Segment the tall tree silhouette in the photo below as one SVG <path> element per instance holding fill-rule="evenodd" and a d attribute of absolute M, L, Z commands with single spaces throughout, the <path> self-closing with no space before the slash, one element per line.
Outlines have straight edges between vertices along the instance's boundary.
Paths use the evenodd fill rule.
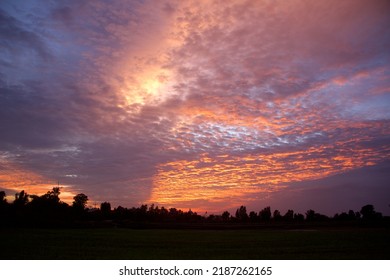
<path fill-rule="evenodd" d="M 226 222 L 230 220 L 230 216 L 231 216 L 229 212 L 228 211 L 224 211 L 222 214 L 222 216 L 221 216 L 223 221 Z"/>
<path fill-rule="evenodd" d="M 6 209 L 8 208 L 8 204 L 6 199 L 6 195 L 4 191 L 0 191 L 0 217 L 2 218 L 4 218 L 2 217 L 6 215 Z"/>
<path fill-rule="evenodd" d="M 260 219 L 263 221 L 269 221 L 271 218 L 271 209 L 268 205 L 268 207 L 266 207 L 262 210 L 259 213 Z"/>
<path fill-rule="evenodd" d="M 280 221 L 282 218 L 282 216 L 279 210 L 274 210 L 273 215 L 273 219 L 276 221 Z"/>
<path fill-rule="evenodd" d="M 382 218 L 382 213 L 378 212 L 376 212 L 373 205 L 366 205 L 362 207 L 360 212 L 364 220 L 376 220 Z"/>
<path fill-rule="evenodd" d="M 72 205 L 74 209 L 78 210 L 79 211 L 83 211 L 85 209 L 88 199 L 87 195 L 80 193 L 73 197 L 74 200 Z"/>
<path fill-rule="evenodd" d="M 305 214 L 306 216 L 306 220 L 309 221 L 314 221 L 316 216 L 316 212 L 313 210 L 312 209 L 308 210 Z"/>
<path fill-rule="evenodd" d="M 4 191 L 0 191 L 0 205 L 2 205 L 6 203 L 7 203 L 6 197 L 6 193 Z"/>
<path fill-rule="evenodd" d="M 299 213 L 294 213 L 294 221 L 301 222 L 305 221 L 304 220 L 304 215 Z"/>
<path fill-rule="evenodd" d="M 29 196 L 23 189 L 20 193 L 16 193 L 15 195 L 15 199 L 13 203 L 16 207 L 22 207 L 26 205 L 29 201 Z"/>
<path fill-rule="evenodd" d="M 283 217 L 285 221 L 293 221 L 294 217 L 294 211 L 290 209 L 289 209 Z"/>
<path fill-rule="evenodd" d="M 57 206 L 60 202 L 59 196 L 60 194 L 60 188 L 58 187 L 53 187 L 53 189 L 45 194 L 41 196 L 34 195 L 30 195 L 30 196 L 32 199 L 31 204 L 36 205 L 39 207 L 46 207 L 53 208 Z"/>
<path fill-rule="evenodd" d="M 236 218 L 240 221 L 244 221 L 244 222 L 248 220 L 248 216 L 246 207 L 244 206 L 240 206 L 240 208 L 236 210 L 236 215 L 235 213 Z"/>
<path fill-rule="evenodd" d="M 252 222 L 257 222 L 258 220 L 258 215 L 255 211 L 251 211 L 249 214 L 249 220 Z"/>
<path fill-rule="evenodd" d="M 44 194 L 40 196 L 36 195 L 30 195 L 31 201 L 26 206 L 28 213 L 29 219 L 31 223 L 38 224 L 46 225 L 51 224 L 58 224 L 61 220 L 65 220 L 68 215 L 69 211 L 69 206 L 65 203 L 60 201 L 59 195 L 60 195 L 60 187 L 53 187 L 53 189 Z"/>
<path fill-rule="evenodd" d="M 108 202 L 103 202 L 102 204 L 101 202 L 100 209 L 102 214 L 104 218 L 109 218 L 111 213 L 111 204 Z"/>
<path fill-rule="evenodd" d="M 45 198 L 55 204 L 59 203 L 60 199 L 59 198 L 60 192 L 60 188 L 58 187 L 53 187 L 53 189 L 52 190 L 47 192 L 44 196 Z"/>

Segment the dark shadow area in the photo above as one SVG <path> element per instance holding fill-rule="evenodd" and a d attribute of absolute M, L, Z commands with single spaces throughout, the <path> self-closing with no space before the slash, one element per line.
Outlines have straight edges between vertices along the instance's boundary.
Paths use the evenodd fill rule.
<path fill-rule="evenodd" d="M 5 191 L 0 191 L 0 237 L 3 241 L 0 259 L 390 259 L 390 244 L 387 239 L 390 235 L 390 218 L 376 211 L 373 205 L 364 205 L 359 211 L 351 210 L 336 214 L 332 218 L 310 209 L 303 214 L 290 209 L 285 214 L 268 206 L 257 212 L 248 212 L 246 206 L 240 206 L 233 215 L 226 211 L 219 215 L 200 215 L 190 210 L 184 211 L 174 208 L 168 209 L 154 205 L 126 208 L 120 206 L 112 209 L 110 202 L 103 202 L 99 208 L 86 208 L 88 196 L 81 193 L 75 196 L 71 206 L 59 200 L 60 188 L 56 187 L 42 196 L 30 195 L 23 191 L 15 194 L 15 200 L 11 203 L 7 202 Z"/>
<path fill-rule="evenodd" d="M 60 193 L 60 187 L 55 187 L 42 196 L 30 195 L 23 191 L 16 193 L 14 201 L 10 204 L 6 199 L 5 191 L 0 191 L 0 227 L 42 227 L 46 228 L 67 227 L 106 227 L 145 228 L 207 228 L 211 229 L 248 228 L 299 228 L 322 227 L 389 227 L 390 218 L 375 210 L 374 206 L 370 204 L 365 205 L 358 211 L 352 209 L 347 212 L 338 213 L 330 217 L 310 209 L 303 214 L 290 209 L 283 213 L 278 210 L 272 210 L 269 205 L 258 212 L 252 211 L 248 213 L 246 206 L 239 206 L 234 215 L 226 211 L 221 214 L 200 215 L 190 210 L 184 211 L 174 208 L 159 207 L 154 205 L 142 205 L 138 207 L 127 208 L 119 206 L 112 210 L 110 202 L 102 202 L 99 208 L 87 208 L 88 196 L 82 193 L 75 195 L 72 205 L 62 202 L 59 197 Z"/>
<path fill-rule="evenodd" d="M 81 260 L 85 259 L 110 260 L 152 259 L 156 260 L 173 259 L 250 259 L 259 260 L 264 259 L 301 260 L 324 259 L 338 260 L 345 259 L 390 259 L 390 244 L 388 240 L 390 231 L 382 228 L 336 229 L 310 229 L 290 230 L 282 229 L 212 230 L 144 229 L 140 230 L 116 228 L 74 229 L 48 229 L 24 228 L 22 229 L 4 229 L 0 231 L 0 236 L 3 241 L 0 253 L 0 259 L 38 259 L 42 260 L 60 259 L 64 260 L 69 259 Z"/>

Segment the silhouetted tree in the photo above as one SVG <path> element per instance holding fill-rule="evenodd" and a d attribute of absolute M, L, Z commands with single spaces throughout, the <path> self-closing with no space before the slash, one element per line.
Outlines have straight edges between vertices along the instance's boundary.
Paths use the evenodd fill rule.
<path fill-rule="evenodd" d="M 367 205 L 363 206 L 360 212 L 364 220 L 377 220 L 382 218 L 382 214 L 380 212 L 376 212 L 373 205 Z"/>
<path fill-rule="evenodd" d="M 368 220 L 373 218 L 375 213 L 374 206 L 372 205 L 366 205 L 362 207 L 360 212 L 362 215 L 363 219 L 367 219 Z"/>
<path fill-rule="evenodd" d="M 160 217 L 162 220 L 166 220 L 169 214 L 168 210 L 164 207 L 161 207 L 160 210 Z"/>
<path fill-rule="evenodd" d="M 361 213 L 359 212 L 355 212 L 355 215 L 356 219 L 360 219 L 361 217 Z"/>
<path fill-rule="evenodd" d="M 59 205 L 60 201 L 59 197 L 60 193 L 60 188 L 58 187 L 53 187 L 53 189 L 45 194 L 41 196 L 34 195 L 30 195 L 31 199 L 32 197 L 31 205 L 36 208 L 46 208 L 48 211 L 50 207 L 52 210 Z"/>
<path fill-rule="evenodd" d="M 311 209 L 309 210 L 305 213 L 306 217 L 306 220 L 309 221 L 313 221 L 315 220 L 315 216 L 316 214 L 314 210 Z"/>
<path fill-rule="evenodd" d="M 106 218 L 110 217 L 111 211 L 111 204 L 108 202 L 103 202 L 102 204 L 101 202 L 100 209 L 102 214 L 104 218 Z"/>
<path fill-rule="evenodd" d="M 55 204 L 59 203 L 60 199 L 59 198 L 60 192 L 60 188 L 58 187 L 53 187 L 52 190 L 47 192 L 44 196 L 45 198 Z"/>
<path fill-rule="evenodd" d="M 294 219 L 294 211 L 289 209 L 283 217 L 284 220 L 287 221 L 293 221 Z"/>
<path fill-rule="evenodd" d="M 19 193 L 16 193 L 15 195 L 15 199 L 13 203 L 16 207 L 22 207 L 26 205 L 28 203 L 29 199 L 29 195 L 23 190 Z"/>
<path fill-rule="evenodd" d="M 349 210 L 348 213 L 344 212 L 343 212 L 339 214 L 335 214 L 333 218 L 334 220 L 345 221 L 352 221 L 357 219 L 356 214 L 353 210 Z"/>
<path fill-rule="evenodd" d="M 173 216 L 177 216 L 178 214 L 178 210 L 175 208 L 170 208 L 169 211 L 169 215 Z"/>
<path fill-rule="evenodd" d="M 251 211 L 249 214 L 249 220 L 252 222 L 257 222 L 258 220 L 258 215 L 255 211 Z"/>
<path fill-rule="evenodd" d="M 158 206 L 154 207 L 153 203 L 152 205 L 147 212 L 146 217 L 143 218 L 149 221 L 157 221 L 159 220 L 160 210 Z"/>
<path fill-rule="evenodd" d="M 93 221 L 99 219 L 106 218 L 114 219 L 117 224 L 126 226 L 143 225 L 143 222 L 166 222 L 170 223 L 175 222 L 196 222 L 201 220 L 212 223 L 233 221 L 244 222 L 270 221 L 272 216 L 274 221 L 282 220 L 286 221 L 303 222 L 305 219 L 304 215 L 295 213 L 289 209 L 283 217 L 279 210 L 275 210 L 272 215 L 271 207 L 266 207 L 258 213 L 251 211 L 248 216 L 246 207 L 242 205 L 237 209 L 234 218 L 228 211 L 224 211 L 221 215 L 208 215 L 201 216 L 194 212 L 190 209 L 186 212 L 173 208 L 167 209 L 163 207 L 159 208 L 153 204 L 148 208 L 146 204 L 139 207 L 125 208 L 119 206 L 112 211 L 110 203 L 106 202 L 101 203 L 100 210 L 90 211 L 84 211 L 89 197 L 82 193 L 75 195 L 72 207 L 60 201 L 60 188 L 56 187 L 42 196 L 34 195 L 29 195 L 24 191 L 15 194 L 15 199 L 12 204 L 8 204 L 6 200 L 6 195 L 4 191 L 0 191 L 0 216 L 2 224 L 9 225 L 52 226 L 73 224 L 74 220 L 80 217 Z M 364 205 L 359 213 L 352 210 L 335 215 L 332 219 L 342 221 L 350 221 L 359 220 L 361 215 L 367 221 L 382 219 L 382 213 L 376 212 L 373 205 Z M 306 212 L 306 221 L 310 222 L 315 221 L 325 221 L 330 218 L 311 209 Z M 66 223 L 57 223 L 57 221 L 66 221 Z M 365 224 L 370 225 L 371 221 Z"/>
<path fill-rule="evenodd" d="M 4 191 L 0 191 L 0 218 L 4 218 L 2 217 L 7 215 L 6 211 L 8 207 L 8 205 L 7 201 L 5 197 L 6 197 L 6 195 Z"/>
<path fill-rule="evenodd" d="M 222 219 L 225 223 L 226 222 L 230 220 L 230 213 L 228 211 L 224 211 L 222 214 Z"/>
<path fill-rule="evenodd" d="M 259 213 L 260 219 L 263 221 L 269 221 L 271 218 L 271 209 L 268 205 L 268 207 L 266 207 L 262 210 Z"/>
<path fill-rule="evenodd" d="M 200 220 L 202 218 L 195 212 L 193 212 L 190 208 L 187 212 L 183 213 L 183 217 L 186 222 L 195 222 Z M 216 215 L 215 218 L 217 221 L 221 221 L 222 219 L 223 218 L 219 215 Z"/>
<path fill-rule="evenodd" d="M 345 212 L 343 212 L 339 214 L 338 213 L 334 215 L 333 219 L 341 221 L 346 221 L 350 220 L 350 219 L 349 215 Z"/>
<path fill-rule="evenodd" d="M 127 209 L 121 206 L 116 207 L 118 208 L 114 208 L 113 213 L 115 219 L 121 220 L 125 218 L 126 217 L 126 213 Z"/>
<path fill-rule="evenodd" d="M 36 195 L 30 195 L 31 201 L 26 205 L 27 213 L 29 217 L 29 221 L 33 224 L 38 225 L 49 225 L 58 224 L 62 221 L 68 220 L 70 218 L 69 205 L 65 203 L 60 201 L 59 197 L 60 193 L 60 187 L 53 187 L 53 189 L 44 194 L 40 196 Z"/>
<path fill-rule="evenodd" d="M 147 216 L 148 208 L 147 204 L 144 204 L 140 206 L 137 210 L 137 212 L 136 210 L 138 220 L 143 221 L 145 221 Z"/>
<path fill-rule="evenodd" d="M 244 222 L 248 220 L 248 216 L 246 207 L 244 206 L 240 206 L 240 208 L 236 210 L 236 212 L 235 216 L 239 221 L 243 221 Z"/>
<path fill-rule="evenodd" d="M 300 222 L 304 221 L 304 215 L 299 213 L 295 213 L 294 216 L 294 221 Z"/>
<path fill-rule="evenodd" d="M 209 222 L 216 222 L 217 220 L 217 219 L 216 215 L 212 214 L 210 215 L 205 219 Z"/>
<path fill-rule="evenodd" d="M 355 220 L 356 218 L 355 212 L 353 210 L 349 210 L 348 214 L 349 220 Z"/>
<path fill-rule="evenodd" d="M 275 210 L 273 213 L 273 219 L 276 221 L 280 221 L 282 218 L 281 214 L 279 210 Z"/>
<path fill-rule="evenodd" d="M 79 210 L 81 211 L 85 209 L 88 199 L 87 195 L 80 193 L 73 197 L 74 200 L 72 205 L 74 209 Z"/>
<path fill-rule="evenodd" d="M 323 221 L 328 219 L 328 217 L 326 216 L 315 212 L 315 211 L 311 209 L 306 212 L 306 221 Z"/>
<path fill-rule="evenodd" d="M 0 191 L 0 204 L 5 204 L 7 202 L 6 199 L 6 193 L 4 191 Z"/>

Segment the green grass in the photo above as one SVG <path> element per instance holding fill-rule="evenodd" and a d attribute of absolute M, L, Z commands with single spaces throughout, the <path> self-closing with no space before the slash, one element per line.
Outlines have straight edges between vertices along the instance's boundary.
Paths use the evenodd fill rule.
<path fill-rule="evenodd" d="M 145 230 L 119 229 L 110 228 L 108 229 L 0 229 L 1 246 L 0 259 L 100 259 L 104 260 L 109 259 L 390 259 L 390 231 L 385 229 L 356 229 L 299 231 L 277 230 L 163 230 L 159 229 Z"/>

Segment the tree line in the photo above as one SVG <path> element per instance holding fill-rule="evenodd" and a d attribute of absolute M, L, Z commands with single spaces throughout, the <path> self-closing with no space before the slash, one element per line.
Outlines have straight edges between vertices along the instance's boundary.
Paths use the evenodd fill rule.
<path fill-rule="evenodd" d="M 16 193 L 14 201 L 10 204 L 6 199 L 6 195 L 4 191 L 0 191 L 0 226 L 66 226 L 73 225 L 77 222 L 100 221 L 112 221 L 113 223 L 124 221 L 135 223 L 226 223 L 248 224 L 263 223 L 308 223 L 313 222 L 336 221 L 346 222 L 349 221 L 379 221 L 384 219 L 382 213 L 375 211 L 374 205 L 365 205 L 358 211 L 349 210 L 349 211 L 336 214 L 332 217 L 321 214 L 311 209 L 307 210 L 305 214 L 297 213 L 290 209 L 283 213 L 278 210 L 272 211 L 270 206 L 264 208 L 258 212 L 254 211 L 247 212 L 246 206 L 241 206 L 232 214 L 226 210 L 221 214 L 201 215 L 190 210 L 184 211 L 174 208 L 170 208 L 160 207 L 153 204 L 149 206 L 145 204 L 138 207 L 127 208 L 120 206 L 112 209 L 110 202 L 102 202 L 99 208 L 87 208 L 88 196 L 82 193 L 75 195 L 72 204 L 70 205 L 60 200 L 60 187 L 55 187 L 42 196 L 30 195 L 23 191 Z"/>

